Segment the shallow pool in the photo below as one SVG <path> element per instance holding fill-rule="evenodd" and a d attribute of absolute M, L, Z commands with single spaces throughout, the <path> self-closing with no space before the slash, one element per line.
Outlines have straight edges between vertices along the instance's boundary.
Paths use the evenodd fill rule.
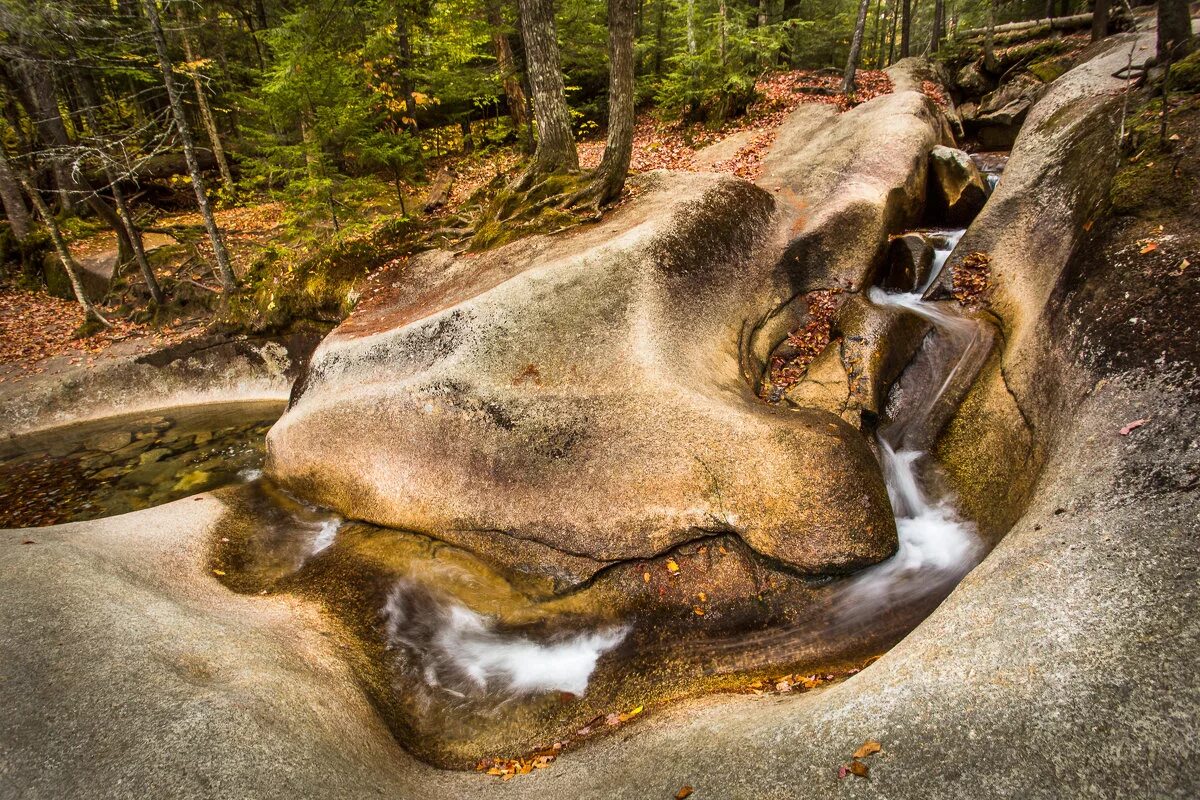
<path fill-rule="evenodd" d="M 0 528 L 32 527 L 98 518 L 146 508 L 255 476 L 265 456 L 265 434 L 284 409 L 283 401 L 213 404 L 114 417 L 60 427 L 0 441 Z"/>

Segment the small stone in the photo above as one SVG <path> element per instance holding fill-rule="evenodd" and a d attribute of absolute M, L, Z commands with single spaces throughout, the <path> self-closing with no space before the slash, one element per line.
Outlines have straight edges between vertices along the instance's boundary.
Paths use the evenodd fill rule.
<path fill-rule="evenodd" d="M 172 451 L 166 448 L 155 448 L 141 454 L 139 458 L 139 464 L 143 465 L 157 462 L 171 454 Z"/>
<path fill-rule="evenodd" d="M 132 436 L 128 431 L 110 431 L 94 435 L 85 440 L 85 447 L 90 450 L 113 452 L 119 450 L 131 442 Z"/>

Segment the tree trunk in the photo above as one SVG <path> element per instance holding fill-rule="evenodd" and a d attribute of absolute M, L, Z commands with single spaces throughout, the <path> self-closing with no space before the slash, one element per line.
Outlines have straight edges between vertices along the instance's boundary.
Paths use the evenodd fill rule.
<path fill-rule="evenodd" d="M 75 204 L 72 192 L 74 185 L 65 162 L 65 152 L 70 145 L 69 138 L 62 120 L 52 74 L 45 64 L 32 60 L 22 69 L 33 105 L 34 130 L 43 147 L 50 151 L 49 159 L 62 210 L 74 214 Z"/>
<path fill-rule="evenodd" d="M 728 61 L 728 56 L 730 56 L 730 34 L 727 33 L 730 28 L 730 8 L 725 4 L 725 0 L 718 0 L 718 9 L 719 19 L 716 44 L 718 48 L 718 53 L 721 57 L 721 67 L 724 68 Z"/>
<path fill-rule="evenodd" d="M 89 321 L 96 321 L 108 326 L 108 321 L 96 310 L 87 297 L 80 276 L 80 269 L 70 252 L 62 236 L 54 216 L 34 186 L 26 179 L 21 180 L 34 207 L 42 218 L 48 229 L 54 246 L 64 269 L 67 273 L 74 293 L 83 310 L 85 323 Z"/>
<path fill-rule="evenodd" d="M 97 121 L 95 109 L 101 107 L 90 74 L 76 75 L 76 82 L 84 103 L 87 126 L 95 138 L 97 150 L 101 151 L 103 175 L 112 193 L 117 215 L 128 238 L 137 264 L 154 302 L 161 305 L 165 299 L 144 249 L 141 232 L 137 227 L 120 186 L 120 176 L 115 175 L 106 158 L 100 128 Z"/>
<path fill-rule="evenodd" d="M 897 36 L 899 20 L 899 5 L 896 0 L 892 0 L 891 7 L 891 17 L 890 30 L 886 60 L 886 65 L 891 65 L 894 61 L 897 40 Z"/>
<path fill-rule="evenodd" d="M 528 119 L 526 99 L 520 80 L 515 60 L 506 29 L 500 0 L 487 0 L 486 9 L 489 26 L 492 32 L 492 40 L 509 114 L 514 128 L 523 139 L 524 133 L 528 128 Z M 532 142 L 526 141 L 526 150 L 532 152 Z"/>
<path fill-rule="evenodd" d="M 902 0 L 901 25 L 901 34 L 900 57 L 905 58 L 910 57 L 910 49 L 912 0 Z"/>
<path fill-rule="evenodd" d="M 598 206 L 616 199 L 621 193 L 627 176 L 632 154 L 632 145 L 635 123 L 633 23 L 634 0 L 608 0 L 609 51 L 610 71 L 608 106 L 608 128 L 605 149 L 592 185 L 587 192 L 589 198 Z"/>
<path fill-rule="evenodd" d="M 1159 0 L 1157 16 L 1158 40 L 1157 53 L 1159 62 L 1164 63 L 1169 60 L 1176 63 L 1193 50 L 1194 38 L 1192 34 L 1188 0 Z"/>
<path fill-rule="evenodd" d="M 945 11 L 944 0 L 935 0 L 933 23 L 933 28 L 931 35 L 929 50 L 930 54 L 939 52 L 941 42 L 945 34 Z"/>
<path fill-rule="evenodd" d="M 417 110 L 412 77 L 413 58 L 408 16 L 403 0 L 395 5 L 398 64 L 400 77 L 399 83 L 406 111 L 407 122 L 414 131 L 417 127 L 416 116 Z"/>
<path fill-rule="evenodd" d="M 165 87 L 175 122 L 178 129 L 198 205 L 216 258 L 220 279 L 226 291 L 232 291 L 236 286 L 237 281 L 230 262 L 229 256 L 206 195 L 204 182 L 201 175 L 189 124 L 187 120 L 180 93 L 175 83 L 165 37 L 155 0 L 142 0 L 151 31 L 158 57 Z"/>
<path fill-rule="evenodd" d="M 866 19 L 870 4 L 870 0 L 860 0 L 857 19 L 844 76 L 842 87 L 842 92 L 847 95 L 854 90 L 855 85 L 854 81 L 860 54 Z"/>
<path fill-rule="evenodd" d="M 878 60 L 881 49 L 881 38 L 882 26 L 880 18 L 883 8 L 883 0 L 876 0 L 875 12 L 872 16 L 872 26 L 870 40 L 874 48 L 872 53 L 874 60 Z M 870 58 L 867 62 L 870 63 Z"/>
<path fill-rule="evenodd" d="M 10 229 L 18 242 L 23 242 L 31 229 L 32 221 L 21 192 L 21 187 L 15 174 L 8 161 L 6 153 L 0 148 L 0 201 L 3 205 L 6 217 L 9 223 Z"/>
<path fill-rule="evenodd" d="M 577 151 L 570 122 L 570 114 L 565 98 L 563 75 L 560 69 L 559 51 L 552 0 L 520 0 L 520 16 L 535 118 L 537 123 L 537 141 L 529 176 L 564 171 L 576 172 L 579 167 Z"/>
<path fill-rule="evenodd" d="M 757 17 L 757 27 L 760 28 L 766 27 L 768 23 L 768 5 L 767 0 L 758 0 Z"/>
<path fill-rule="evenodd" d="M 201 119 L 206 131 L 224 185 L 232 190 L 234 183 L 216 122 L 207 99 L 203 84 L 198 70 L 192 68 L 191 73 Z M 180 36 L 186 59 L 193 64 L 196 60 L 187 29 L 187 21 L 184 15 L 182 4 L 175 7 L 180 26 Z"/>
<path fill-rule="evenodd" d="M 1091 35 L 1091 40 L 1094 42 L 1106 37 L 1108 33 L 1109 22 L 1110 0 L 1095 0 L 1093 7 L 1093 13 Z"/>

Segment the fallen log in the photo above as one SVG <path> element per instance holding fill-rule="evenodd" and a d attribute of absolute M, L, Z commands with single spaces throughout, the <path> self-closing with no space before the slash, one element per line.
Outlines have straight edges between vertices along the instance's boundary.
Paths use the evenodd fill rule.
<path fill-rule="evenodd" d="M 1044 28 L 1048 31 L 1072 31 L 1091 26 L 1093 14 L 1089 12 L 1072 16 L 1052 18 L 1046 18 L 1010 23 L 994 26 L 993 34 L 998 36 L 1010 33 L 1031 31 L 1040 28 Z M 974 28 L 955 32 L 955 38 L 961 39 L 978 37 L 986 35 L 988 28 Z"/>

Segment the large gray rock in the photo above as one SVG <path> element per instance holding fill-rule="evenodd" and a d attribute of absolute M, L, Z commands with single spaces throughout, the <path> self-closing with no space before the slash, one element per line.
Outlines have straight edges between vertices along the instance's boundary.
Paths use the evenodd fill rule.
<path fill-rule="evenodd" d="M 938 141 L 940 117 L 928 99 L 915 91 L 876 98 L 840 116 L 826 105 L 802 106 L 784 128 L 764 165 L 763 188 L 718 176 L 655 174 L 645 179 L 646 193 L 597 227 L 527 240 L 478 256 L 425 255 L 397 280 L 408 294 L 364 305 L 320 345 L 289 409 L 269 435 L 268 472 L 294 492 L 360 520 L 426 533 L 532 570 L 585 578 L 606 563 L 652 555 L 712 530 L 735 532 L 759 553 L 809 573 L 851 570 L 890 555 L 896 543 L 890 508 L 875 461 L 860 434 L 821 409 L 773 409 L 754 394 L 767 354 L 797 321 L 791 302 L 803 286 L 862 285 L 890 234 L 917 219 L 923 204 L 928 150 Z M 542 548 L 528 557 L 511 558 L 518 541 Z"/>
<path fill-rule="evenodd" d="M 742 181 L 703 175 L 661 175 L 638 203 L 597 227 L 520 242 L 468 260 L 436 253 L 417 260 L 408 280 L 425 291 L 359 311 L 321 344 L 289 410 L 270 433 L 268 471 L 292 491 L 349 516 L 499 553 L 524 540 L 549 549 L 524 568 L 559 573 L 566 567 L 556 553 L 585 557 L 599 564 L 657 554 L 704 531 L 734 530 L 761 553 L 808 572 L 854 569 L 888 556 L 896 547 L 888 500 L 873 459 L 859 435 L 823 413 L 782 411 L 761 403 L 742 375 L 737 351 L 730 348 L 757 309 L 768 307 L 779 273 L 771 238 L 777 215 L 770 195 Z"/>
<path fill-rule="evenodd" d="M 648 708 L 639 721 L 560 757 L 551 767 L 504 783 L 481 774 L 445 772 L 421 764 L 397 747 L 347 669 L 345 630 L 293 595 L 240 597 L 221 588 L 210 571 L 211 532 L 221 505 L 209 496 L 123 517 L 35 531 L 0 531 L 0 797 L 207 798 L 222 792 L 266 798 L 670 797 L 688 784 L 700 798 L 822 798 L 843 794 L 903 798 L 1195 797 L 1200 786 L 1192 765 L 1200 754 L 1200 691 L 1194 677 L 1200 638 L 1197 455 L 1189 434 L 1200 424 L 1196 362 L 1166 364 L 1148 352 L 1127 372 L 1105 373 L 1021 346 L 1005 353 L 1019 377 L 1041 379 L 1046 395 L 1067 411 L 1060 424 L 1044 427 L 1045 469 L 1007 538 L 916 631 L 862 673 L 825 691 L 762 697 L 719 695 Z M 1062 278 L 1035 272 L 1049 262 L 1031 261 L 1019 270 L 1009 261 L 1024 310 L 1008 318 L 1020 325 L 1049 325 L 1021 337 L 1053 334 L 1063 351 L 1101 359 L 1114 343 L 1082 334 L 1080 325 L 1101 310 L 1086 302 L 1078 308 L 1038 295 L 1038 286 Z M 1102 64 L 1057 100 L 1070 127 L 1103 87 Z M 870 779 L 837 778 L 838 768 L 868 738 L 882 742 L 882 754 L 868 758 Z M 1036 187 L 1040 161 L 1015 158 L 1005 180 Z M 1029 213 L 1010 220 L 1029 236 L 1042 219 Z M 1152 420 L 1126 437 L 1116 431 L 1137 417 Z M 1109 269 L 1106 288 L 1120 295 L 1121 270 Z M 1176 305 L 1170 315 L 1195 315 L 1195 306 Z"/>

